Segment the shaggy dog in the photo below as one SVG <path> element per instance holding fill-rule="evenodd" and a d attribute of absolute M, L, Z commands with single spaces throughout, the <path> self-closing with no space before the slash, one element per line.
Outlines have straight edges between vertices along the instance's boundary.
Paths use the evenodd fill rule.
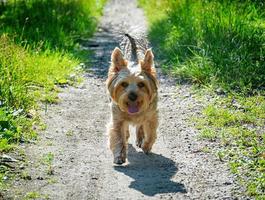
<path fill-rule="evenodd" d="M 111 109 L 111 119 L 108 128 L 110 149 L 113 153 L 115 164 L 122 164 L 126 162 L 129 133 L 129 125 L 133 125 L 136 126 L 136 145 L 142 149 L 144 153 L 149 153 L 157 137 L 158 117 L 157 103 L 158 99 L 158 82 L 156 78 L 156 71 L 154 65 L 154 57 L 151 49 L 148 49 L 145 40 L 136 36 L 125 34 L 122 43 L 124 55 L 121 50 L 117 47 L 113 50 L 111 57 L 111 64 L 109 68 L 107 81 L 106 82 L 107 88 L 111 101 L 110 105 Z"/>

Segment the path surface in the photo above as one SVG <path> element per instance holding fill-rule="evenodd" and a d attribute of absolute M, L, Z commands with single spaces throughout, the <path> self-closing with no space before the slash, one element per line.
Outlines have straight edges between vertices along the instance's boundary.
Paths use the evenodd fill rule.
<path fill-rule="evenodd" d="M 29 162 L 25 169 L 31 180 L 16 180 L 15 185 L 9 193 L 10 199 L 21 199 L 27 192 L 36 192 L 41 195 L 40 199 L 47 197 L 54 200 L 70 200 L 101 199 L 105 200 L 118 199 L 179 199 L 234 199 L 233 191 L 236 187 L 233 178 L 229 173 L 227 166 L 212 155 L 201 150 L 208 144 L 197 140 L 197 133 L 190 123 L 190 118 L 200 112 L 201 104 L 196 101 L 188 85 L 175 86 L 174 82 L 160 74 L 160 99 L 159 103 L 160 115 L 160 124 L 157 141 L 153 148 L 153 154 L 145 155 L 134 145 L 134 134 L 131 134 L 127 166 L 113 166 L 112 161 L 112 156 L 107 146 L 106 124 L 110 116 L 104 83 L 111 52 L 118 43 L 116 32 L 125 27 L 134 25 L 146 27 L 143 11 L 136 7 L 136 0 L 126 0 L 120 1 L 110 0 L 106 7 L 98 31 L 86 47 L 94 50 L 94 60 L 89 64 L 90 70 L 86 73 L 84 82 L 79 87 L 71 87 L 63 89 L 59 96 L 61 100 L 59 104 L 49 106 L 46 114 L 42 113 L 48 128 L 40 136 L 40 141 L 35 145 L 30 145 L 25 148 Z M 50 165 L 45 162 L 48 154 L 55 156 Z"/>

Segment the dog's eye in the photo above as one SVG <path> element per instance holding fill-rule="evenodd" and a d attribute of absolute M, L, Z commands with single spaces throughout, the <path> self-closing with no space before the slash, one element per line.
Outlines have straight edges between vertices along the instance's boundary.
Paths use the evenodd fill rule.
<path fill-rule="evenodd" d="M 141 82 L 137 84 L 139 85 L 137 86 L 140 88 L 142 88 L 146 85 L 142 82 Z"/>
<path fill-rule="evenodd" d="M 124 82 L 123 83 L 122 81 L 121 86 L 125 88 L 128 86 L 128 83 Z"/>

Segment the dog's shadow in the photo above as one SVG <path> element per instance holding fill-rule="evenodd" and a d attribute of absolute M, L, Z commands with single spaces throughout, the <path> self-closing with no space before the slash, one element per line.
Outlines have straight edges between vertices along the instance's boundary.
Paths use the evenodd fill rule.
<path fill-rule="evenodd" d="M 152 153 L 147 155 L 141 152 L 137 152 L 135 148 L 131 145 L 129 145 L 128 154 L 128 158 L 129 164 L 125 166 L 114 166 L 115 170 L 121 172 L 130 177 L 134 179 L 131 183 L 129 187 L 137 190 L 144 194 L 149 196 L 153 196 L 157 194 L 166 193 L 185 193 L 187 192 L 183 184 L 174 182 L 170 180 L 171 178 L 177 171 L 176 163 L 170 159 L 158 154 Z"/>

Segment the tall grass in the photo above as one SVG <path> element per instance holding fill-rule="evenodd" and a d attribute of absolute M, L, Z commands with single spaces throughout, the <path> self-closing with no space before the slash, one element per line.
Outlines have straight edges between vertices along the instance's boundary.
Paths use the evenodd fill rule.
<path fill-rule="evenodd" d="M 100 14 L 104 0 L 49 0 L 9 0 L 6 5 L 0 6 L 0 33 L 7 33 L 13 37 L 15 36 L 16 40 L 20 42 L 25 42 L 31 45 L 37 45 L 41 42 L 44 48 L 72 48 L 75 44 L 76 40 L 83 36 L 87 37 L 91 36 L 96 26 L 97 18 Z"/>
<path fill-rule="evenodd" d="M 0 155 L 5 152 L 15 149 L 16 145 L 22 142 L 26 142 L 36 137 L 36 127 L 41 128 L 38 112 L 38 103 L 41 102 L 49 103 L 57 101 L 57 95 L 58 89 L 57 85 L 73 83 L 78 72 L 76 68 L 81 61 L 76 52 L 79 46 L 78 41 L 81 37 L 90 37 L 95 30 L 98 17 L 100 16 L 105 0 L 9 0 L 4 3 L 0 3 Z M 5 185 L 10 173 L 9 168 L 0 162 L 0 192 Z"/>
<path fill-rule="evenodd" d="M 20 46 L 3 34 L 0 38 L 0 77 L 1 75 L 0 84 L 0 97 L 1 105 L 10 108 L 28 110 L 34 105 L 32 103 L 37 99 L 45 101 L 45 94 L 50 94 L 50 92 L 54 90 L 55 84 L 67 83 L 67 80 L 70 74 L 74 72 L 74 67 L 78 65 L 78 60 L 69 54 L 56 51 L 51 51 L 48 49 L 41 52 L 34 50 L 30 50 Z M 44 96 L 36 95 L 40 92 Z"/>
<path fill-rule="evenodd" d="M 36 108 L 36 102 L 42 100 L 48 102 L 55 101 L 56 84 L 64 84 L 69 83 L 69 77 L 71 73 L 74 73 L 74 69 L 80 61 L 75 57 L 73 52 L 77 44 L 76 40 L 81 37 L 90 37 L 96 26 L 97 18 L 100 14 L 104 0 L 97 1 L 93 0 L 88 1 L 82 0 L 21 0 L 15 1 L 12 0 L 0 5 L 0 100 L 1 116 L 6 120 L 0 119 L 0 129 L 1 131 L 0 140 L 3 139 L 3 131 L 8 130 L 4 125 L 12 115 L 13 112 L 20 111 L 21 115 L 16 116 L 26 115 L 30 110 Z"/>
<path fill-rule="evenodd" d="M 265 126 L 265 90 L 265 5 L 264 1 L 237 0 L 233 1 L 223 0 L 139 0 L 139 4 L 144 8 L 149 22 L 149 37 L 154 47 L 155 54 L 162 63 L 161 64 L 165 72 L 187 79 L 194 83 L 205 86 L 213 97 L 213 102 L 205 106 L 201 118 L 195 120 L 200 131 L 200 137 L 219 144 L 220 150 L 214 153 L 223 161 L 228 161 L 232 172 L 236 174 L 239 182 L 245 189 L 245 194 L 257 199 L 264 199 L 265 189 Z"/>
<path fill-rule="evenodd" d="M 140 4 L 145 8 L 151 22 L 149 35 L 151 40 L 157 47 L 159 56 L 166 61 L 163 66 L 174 73 L 190 80 L 202 84 L 210 84 L 216 87 L 221 87 L 230 90 L 245 91 L 247 92 L 257 88 L 265 88 L 265 24 L 264 20 L 265 14 L 265 4 L 261 2 L 254 3 L 251 1 L 205 1 L 189 1 L 181 0 L 175 1 L 171 0 L 159 1 L 152 0 L 150 1 L 140 0 Z M 151 14 L 154 10 L 158 13 L 156 18 Z"/>

